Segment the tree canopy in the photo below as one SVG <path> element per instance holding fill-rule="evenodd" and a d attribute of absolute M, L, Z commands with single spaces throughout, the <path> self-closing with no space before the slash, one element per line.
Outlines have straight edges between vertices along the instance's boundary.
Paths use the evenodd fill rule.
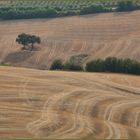
<path fill-rule="evenodd" d="M 16 39 L 16 42 L 19 44 L 23 45 L 23 48 L 21 49 L 26 49 L 27 46 L 32 46 L 30 47 L 32 51 L 34 47 L 34 45 L 35 43 L 40 44 L 41 42 L 41 41 L 40 37 L 33 35 L 31 35 L 23 33 L 21 35 L 20 33 Z"/>

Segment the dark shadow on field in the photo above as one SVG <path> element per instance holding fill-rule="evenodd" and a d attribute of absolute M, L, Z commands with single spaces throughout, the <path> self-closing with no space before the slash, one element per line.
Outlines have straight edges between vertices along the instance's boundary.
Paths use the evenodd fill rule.
<path fill-rule="evenodd" d="M 83 14 L 79 15 L 77 15 L 81 18 L 87 18 L 96 17 L 100 15 L 107 14 L 113 14 L 114 16 L 127 15 L 136 11 L 125 11 L 127 12 L 121 11 L 123 12 L 105 12 L 97 13 L 85 14 L 81 15 Z"/>
<path fill-rule="evenodd" d="M 91 17 L 95 17 L 100 15 L 104 13 L 91 13 L 91 14 L 81 14 L 81 15 L 78 15 L 78 17 L 80 17 L 80 18 L 91 18 Z M 105 13 L 104 14 L 105 14 Z"/>
<path fill-rule="evenodd" d="M 29 58 L 35 54 L 35 52 L 34 51 L 22 50 L 21 51 L 9 53 L 5 58 L 4 61 L 4 63 L 13 63 L 13 64 L 22 62 L 29 59 Z"/>
<path fill-rule="evenodd" d="M 114 17 L 115 16 L 126 15 L 127 15 L 136 11 L 127 11 L 125 12 L 113 12 Z"/>

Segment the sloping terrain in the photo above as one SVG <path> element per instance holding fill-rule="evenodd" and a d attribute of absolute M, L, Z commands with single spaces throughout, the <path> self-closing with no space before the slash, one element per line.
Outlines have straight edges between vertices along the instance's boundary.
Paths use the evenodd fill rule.
<path fill-rule="evenodd" d="M 98 14 L 83 16 L 66 17 L 62 18 L 46 19 L 26 20 L 0 21 L 0 62 L 5 62 L 10 63 L 17 66 L 21 66 L 46 69 L 51 63 L 54 59 L 61 58 L 65 61 L 69 59 L 71 56 L 81 54 L 86 54 L 89 56 L 83 60 L 83 64 L 84 63 L 89 60 L 97 58 L 104 58 L 110 56 L 125 58 L 131 58 L 140 61 L 140 11 L 134 11 L 136 12 L 120 13 L 114 13 Z M 20 45 L 16 44 L 15 40 L 18 34 L 23 33 L 21 32 L 38 35 L 41 37 L 42 41 L 41 45 L 36 47 L 35 51 L 29 52 L 31 51 L 22 51 Z"/>
<path fill-rule="evenodd" d="M 22 68 L 0 67 L 0 137 L 33 138 L 107 138 L 112 138 L 116 139 L 123 138 L 140 138 L 140 77 L 138 76 L 123 75 L 117 74 L 82 73 L 62 72 L 57 72 L 34 70 Z"/>

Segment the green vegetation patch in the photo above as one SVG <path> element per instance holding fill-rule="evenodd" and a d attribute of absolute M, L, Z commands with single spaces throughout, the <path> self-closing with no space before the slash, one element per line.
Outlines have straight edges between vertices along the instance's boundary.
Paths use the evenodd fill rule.
<path fill-rule="evenodd" d="M 99 59 L 91 61 L 86 64 L 86 71 L 91 72 L 109 72 L 120 73 L 124 73 L 133 74 L 140 75 L 140 62 L 134 60 L 128 59 L 130 58 L 125 59 L 121 59 L 113 57 L 109 57 L 104 60 Z"/>
<path fill-rule="evenodd" d="M 82 64 L 76 62 L 78 61 L 71 61 L 71 59 L 67 62 L 66 63 L 62 63 L 62 60 L 55 60 L 52 64 L 50 69 L 53 70 L 60 70 L 75 71 L 79 71 L 96 72 L 107 72 L 118 73 L 122 73 L 133 74 L 140 75 L 140 62 L 134 60 L 128 59 L 130 58 L 122 59 L 121 59 L 113 57 L 109 57 L 105 59 L 104 60 L 100 59 L 89 61 L 86 65 L 84 69 L 82 65 Z"/>
<path fill-rule="evenodd" d="M 96 13 L 106 12 L 121 11 L 128 11 L 140 9 L 140 0 L 0 0 L 0 19 L 19 19 L 38 18 L 42 18 L 55 17 L 73 15 L 85 14 Z"/>

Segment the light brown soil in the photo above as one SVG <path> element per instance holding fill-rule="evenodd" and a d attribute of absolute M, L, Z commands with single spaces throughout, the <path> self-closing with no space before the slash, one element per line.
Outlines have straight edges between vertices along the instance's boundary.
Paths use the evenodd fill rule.
<path fill-rule="evenodd" d="M 114 139 L 125 138 L 140 138 L 140 77 L 120 74 L 89 73 L 61 72 L 57 72 L 34 70 L 22 68 L 0 67 L 0 137 L 11 137 L 22 138 L 26 137 L 31 138 L 102 138 L 110 138 Z"/>
<path fill-rule="evenodd" d="M 133 11 L 135 12 L 123 13 L 115 13 L 99 14 L 83 16 L 78 16 L 61 18 L 47 19 L 22 20 L 6 21 L 0 21 L 0 61 L 3 61 L 11 63 L 15 65 L 20 66 L 39 68 L 46 69 L 51 63 L 54 59 L 61 58 L 65 61 L 69 59 L 72 55 L 83 54 L 88 54 L 88 56 L 83 63 L 85 63 L 91 59 L 100 58 L 104 58 L 109 56 L 113 56 L 125 58 L 131 58 L 140 61 L 140 11 Z M 20 45 L 16 44 L 15 40 L 18 34 L 23 32 L 38 35 L 41 37 L 42 41 L 41 45 L 36 47 L 36 51 L 31 52 L 29 51 L 21 51 Z"/>

